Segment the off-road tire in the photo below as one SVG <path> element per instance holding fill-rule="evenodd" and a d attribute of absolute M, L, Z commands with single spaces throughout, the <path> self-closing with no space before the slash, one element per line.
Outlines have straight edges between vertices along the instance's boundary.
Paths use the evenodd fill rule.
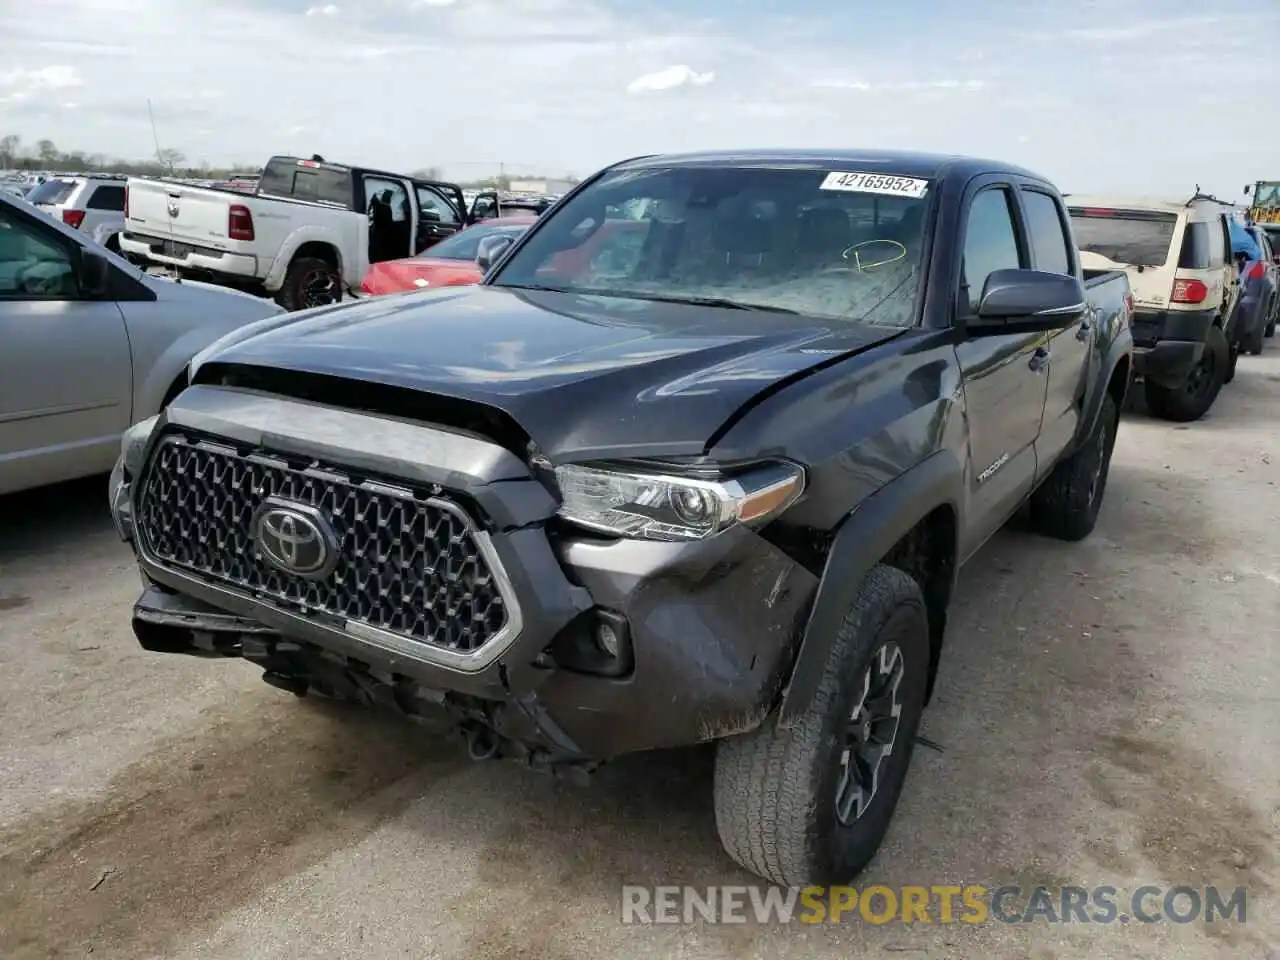
<path fill-rule="evenodd" d="M 336 292 L 333 300 L 327 302 L 338 303 L 341 299 L 341 277 L 338 270 L 331 264 L 322 259 L 313 257 L 297 257 L 289 265 L 281 288 L 275 300 L 287 310 L 292 311 L 304 309 L 324 304 L 308 302 L 306 291 L 308 285 L 316 276 L 323 276 L 331 279 Z"/>
<path fill-rule="evenodd" d="M 1230 352 L 1228 366 L 1223 381 L 1224 385 L 1230 383 L 1234 380 L 1236 373 L 1241 349 L 1239 344 L 1232 343 L 1229 348 Z"/>
<path fill-rule="evenodd" d="M 1276 321 L 1272 319 L 1266 326 L 1264 332 L 1264 338 L 1270 338 L 1274 337 L 1276 330 Z"/>
<path fill-rule="evenodd" d="M 1144 391 L 1149 411 L 1155 417 L 1176 422 L 1190 422 L 1200 419 L 1212 406 L 1225 380 L 1230 351 L 1225 334 L 1220 327 L 1212 326 L 1207 334 L 1204 355 L 1212 366 L 1206 372 L 1208 379 L 1202 390 L 1190 391 L 1187 387 L 1189 380 L 1175 387 L 1167 387 L 1148 380 L 1144 382 Z"/>
<path fill-rule="evenodd" d="M 811 704 L 786 730 L 778 727 L 772 715 L 757 730 L 720 741 L 717 748 L 714 789 L 717 830 L 727 852 L 737 863 L 767 880 L 781 885 L 828 884 L 849 882 L 874 857 L 886 833 L 908 771 L 926 691 L 930 660 L 927 613 L 920 587 L 911 576 L 895 568 L 879 564 L 868 573 L 840 625 Z M 901 710 L 891 753 L 884 758 L 880 781 L 862 816 L 846 827 L 837 822 L 836 791 L 841 781 L 842 738 L 861 691 L 858 681 L 889 641 L 896 644 L 904 659 L 899 689 Z"/>
<path fill-rule="evenodd" d="M 1040 533 L 1067 541 L 1078 541 L 1089 535 L 1094 528 L 1105 493 L 1111 459 L 1117 432 L 1119 413 L 1114 399 L 1109 393 L 1104 397 L 1097 421 L 1090 434 L 1070 456 L 1059 463 L 1032 496 L 1030 505 L 1031 525 Z"/>

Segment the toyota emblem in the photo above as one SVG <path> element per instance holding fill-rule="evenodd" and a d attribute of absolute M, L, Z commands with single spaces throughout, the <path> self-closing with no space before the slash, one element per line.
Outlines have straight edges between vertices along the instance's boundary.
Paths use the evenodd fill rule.
<path fill-rule="evenodd" d="M 328 575 L 338 561 L 338 541 L 330 523 L 321 511 L 310 505 L 272 497 L 267 499 L 259 509 L 252 524 L 252 533 L 260 554 L 272 566 L 285 574 L 317 580 Z"/>

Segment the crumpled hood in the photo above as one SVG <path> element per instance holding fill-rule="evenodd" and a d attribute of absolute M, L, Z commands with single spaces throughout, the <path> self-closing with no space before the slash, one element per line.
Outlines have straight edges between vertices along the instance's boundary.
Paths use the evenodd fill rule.
<path fill-rule="evenodd" d="M 522 427 L 546 455 L 557 461 L 603 457 L 696 454 L 737 410 L 774 385 L 813 367 L 898 336 L 902 329 L 797 316 L 630 299 L 517 290 L 493 286 L 469 286 L 373 299 L 266 320 L 202 353 L 198 361 L 310 373 L 407 388 L 482 404 L 504 411 Z"/>

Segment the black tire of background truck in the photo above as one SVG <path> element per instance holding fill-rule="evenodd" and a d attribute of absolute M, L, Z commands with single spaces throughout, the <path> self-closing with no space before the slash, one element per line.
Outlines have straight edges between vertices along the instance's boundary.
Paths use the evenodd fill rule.
<path fill-rule="evenodd" d="M 118 255 L 123 255 L 119 244 L 119 234 L 111 234 L 102 245 L 108 250 Z"/>
<path fill-rule="evenodd" d="M 1229 348 L 1229 360 L 1223 380 L 1224 385 L 1230 383 L 1234 380 L 1237 369 L 1241 348 L 1239 344 L 1232 343 Z"/>
<path fill-rule="evenodd" d="M 1207 333 L 1204 353 L 1200 362 L 1184 382 L 1176 387 L 1166 387 L 1148 380 L 1144 382 L 1144 391 L 1149 411 L 1156 417 L 1176 422 L 1189 422 L 1197 420 L 1209 410 L 1221 389 L 1225 379 L 1230 351 L 1225 334 L 1220 327 L 1214 326 Z M 1195 382 L 1197 374 L 1204 379 Z"/>
<path fill-rule="evenodd" d="M 1072 455 L 1058 464 L 1030 499 L 1032 528 L 1043 534 L 1067 541 L 1081 540 L 1093 531 L 1104 496 L 1118 427 L 1119 413 L 1113 397 L 1108 394 L 1104 399 L 1097 421 L 1090 435 Z"/>
<path fill-rule="evenodd" d="M 1243 347 L 1251 356 L 1258 356 L 1263 354 L 1265 333 L 1265 317 L 1270 314 L 1270 303 L 1259 319 L 1257 328 L 1245 337 Z"/>
<path fill-rule="evenodd" d="M 1267 324 L 1264 331 L 1264 335 L 1266 338 L 1270 338 L 1274 337 L 1276 329 L 1276 321 L 1273 320 Z"/>
<path fill-rule="evenodd" d="M 717 747 L 714 788 L 716 823 L 724 848 L 736 862 L 765 879 L 781 885 L 845 883 L 857 875 L 874 856 L 885 836 L 908 770 L 923 707 L 930 662 L 927 615 L 922 593 L 914 578 L 895 568 L 879 564 L 867 574 L 833 641 L 814 700 L 789 729 L 778 729 L 774 715 L 752 732 L 722 740 Z M 863 678 L 880 664 L 881 651 L 896 646 L 902 657 L 897 699 L 900 709 L 891 751 L 881 762 L 879 781 L 861 816 L 846 826 L 837 817 L 837 792 L 842 782 L 846 735 L 855 728 L 852 715 L 863 694 Z"/>
<path fill-rule="evenodd" d="M 290 263 L 282 286 L 275 300 L 287 310 L 294 311 L 341 301 L 341 277 L 337 269 L 325 260 L 311 257 L 297 257 Z M 327 300 L 315 297 L 314 291 L 319 288 L 311 285 L 323 283 L 332 286 L 333 297 Z"/>

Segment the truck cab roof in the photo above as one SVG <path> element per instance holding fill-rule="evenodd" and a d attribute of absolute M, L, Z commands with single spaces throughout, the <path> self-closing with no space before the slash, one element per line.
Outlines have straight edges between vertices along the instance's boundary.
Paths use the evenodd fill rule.
<path fill-rule="evenodd" d="M 936 180 L 953 175 L 966 177 L 989 173 L 1004 173 L 1044 181 L 1043 176 L 1024 168 L 1000 161 L 955 154 L 936 154 L 923 152 L 850 149 L 755 149 L 751 150 L 727 150 L 641 156 L 621 162 L 611 169 L 625 168 L 664 167 L 683 165 L 785 166 L 812 169 L 825 169 L 837 165 L 845 166 L 856 165 L 871 172 L 878 171 L 916 178 Z"/>

